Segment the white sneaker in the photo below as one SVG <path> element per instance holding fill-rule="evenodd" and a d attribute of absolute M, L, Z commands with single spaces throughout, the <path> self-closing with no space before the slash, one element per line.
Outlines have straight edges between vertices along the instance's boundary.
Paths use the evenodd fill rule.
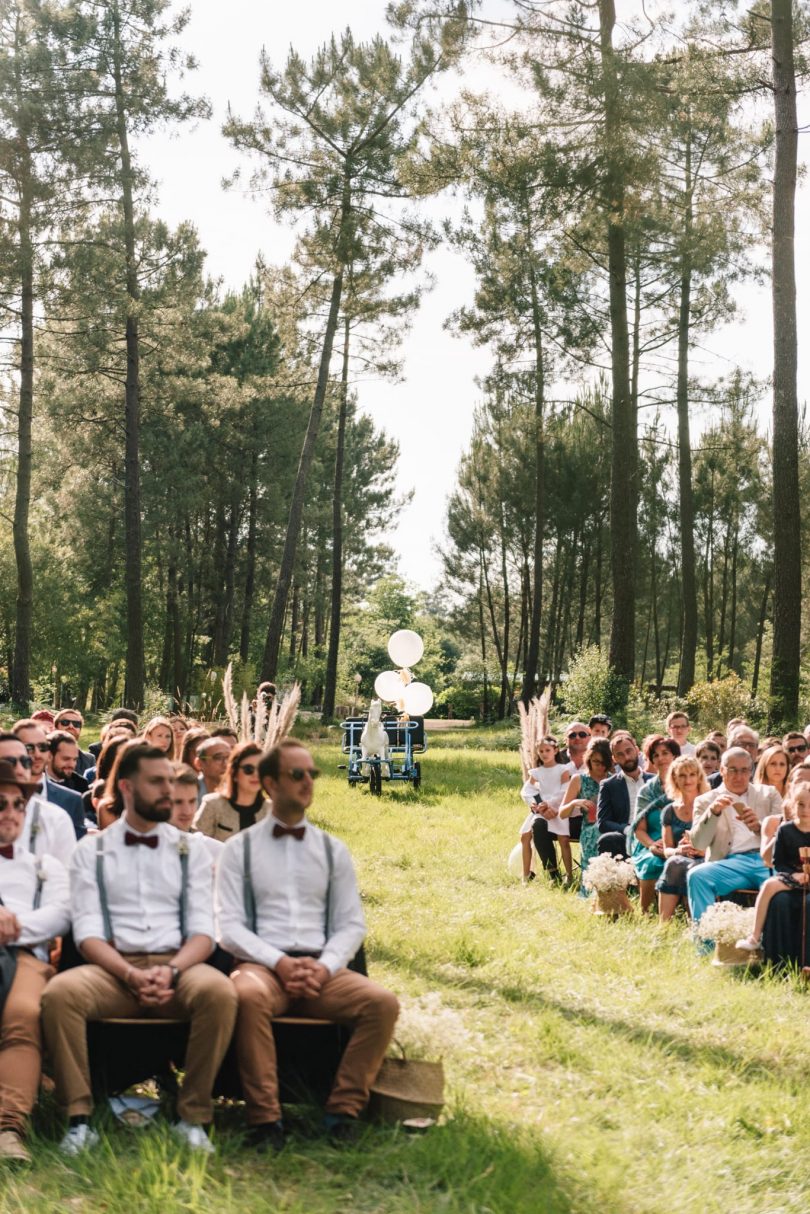
<path fill-rule="evenodd" d="M 98 1145 L 100 1141 L 100 1136 L 87 1122 L 70 1126 L 59 1145 L 60 1152 L 66 1155 L 75 1157 Z"/>
<path fill-rule="evenodd" d="M 179 1120 L 171 1126 L 172 1133 L 192 1150 L 199 1151 L 209 1154 L 214 1153 L 215 1148 L 208 1137 L 202 1125 L 193 1125 L 182 1120 Z"/>
<path fill-rule="evenodd" d="M 738 950 L 755 952 L 760 950 L 761 944 L 760 940 L 756 938 L 753 935 L 746 938 L 738 940 L 735 945 Z"/>

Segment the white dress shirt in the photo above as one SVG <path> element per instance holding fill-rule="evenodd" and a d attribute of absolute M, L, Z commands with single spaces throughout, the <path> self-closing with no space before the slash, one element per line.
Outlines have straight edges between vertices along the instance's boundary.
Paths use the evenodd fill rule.
<path fill-rule="evenodd" d="M 77 842 L 72 820 L 64 809 L 46 800 L 44 794 L 36 794 L 29 799 L 26 808 L 25 821 L 17 844 L 26 850 L 30 850 L 31 840 L 31 828 L 35 813 L 35 806 L 39 808 L 37 829 L 33 842 L 33 851 L 36 856 L 50 855 L 57 859 L 65 869 L 69 868 L 71 858 Z"/>
<path fill-rule="evenodd" d="M 40 960 L 48 961 L 48 942 L 67 931 L 70 925 L 68 875 L 62 864 L 49 854 L 36 859 L 18 840 L 14 845 L 14 859 L 0 858 L 0 896 L 6 909 L 15 914 L 21 926 L 20 936 L 11 944 L 31 949 Z M 44 877 L 39 908 L 33 909 L 40 869 Z"/>
<path fill-rule="evenodd" d="M 639 767 L 637 778 L 630 777 L 626 772 L 622 772 L 628 792 L 630 803 L 630 813 L 629 822 L 632 823 L 635 817 L 638 797 L 641 790 L 644 786 L 645 782 L 640 768 Z"/>
<path fill-rule="evenodd" d="M 240 959 L 254 961 L 273 969 L 287 950 L 320 952 L 320 962 L 333 974 L 353 958 L 365 936 L 366 928 L 350 854 L 344 843 L 330 835 L 334 862 L 330 900 L 331 932 L 327 940 L 325 916 L 329 871 L 324 832 L 305 819 L 301 823 L 305 828 L 304 839 L 272 836 L 275 817 L 271 815 L 226 842 L 220 857 L 216 878 L 218 919 L 222 947 Z M 244 837 L 251 838 L 251 873 L 256 909 L 257 933 L 253 932 L 246 916 L 244 902 Z"/>
<path fill-rule="evenodd" d="M 96 873 L 98 838 L 102 836 L 104 877 L 115 948 L 124 953 L 159 953 L 176 951 L 182 943 L 180 931 L 181 847 L 188 848 L 188 891 L 186 929 L 187 938 L 200 934 L 214 940 L 212 865 L 207 848 L 189 845 L 189 836 L 167 823 L 158 823 L 150 833 L 159 839 L 155 850 L 142 844 L 127 847 L 124 836 L 130 828 L 124 815 L 98 835 L 86 835 L 75 847 L 70 869 L 71 901 L 74 939 L 78 947 L 87 938 L 107 939 Z"/>
<path fill-rule="evenodd" d="M 729 854 L 751 851 L 758 851 L 760 846 L 760 835 L 752 832 L 748 826 L 737 817 L 734 805 L 725 811 L 731 827 L 731 838 Z M 721 787 L 720 795 L 727 795 L 733 798 L 734 803 L 741 802 L 747 807 L 751 807 L 747 791 L 741 794 L 731 793 L 723 783 Z"/>

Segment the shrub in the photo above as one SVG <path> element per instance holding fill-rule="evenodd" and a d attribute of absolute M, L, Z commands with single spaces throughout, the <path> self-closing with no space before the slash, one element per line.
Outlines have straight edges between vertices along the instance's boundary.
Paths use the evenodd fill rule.
<path fill-rule="evenodd" d="M 483 686 L 471 683 L 469 684 L 454 684 L 446 688 L 435 697 L 434 708 L 431 714 L 437 717 L 449 718 L 451 708 L 453 718 L 465 719 L 474 718 L 481 719 L 483 707 Z M 499 691 L 496 687 L 489 686 L 489 702 L 491 711 L 498 701 Z"/>
<path fill-rule="evenodd" d="M 627 680 L 610 667 L 607 655 L 597 646 L 589 646 L 580 650 L 571 661 L 567 678 L 560 688 L 560 697 L 567 713 L 587 720 L 589 716 L 598 713 L 606 713 L 613 719 L 614 725 L 624 722 L 630 688 Z"/>
<path fill-rule="evenodd" d="M 690 714 L 697 718 L 703 730 L 715 729 L 724 730 L 728 721 L 739 716 L 749 717 L 756 706 L 752 701 L 750 690 L 733 671 L 724 678 L 710 682 L 705 681 L 697 683 L 692 687 L 687 697 Z"/>

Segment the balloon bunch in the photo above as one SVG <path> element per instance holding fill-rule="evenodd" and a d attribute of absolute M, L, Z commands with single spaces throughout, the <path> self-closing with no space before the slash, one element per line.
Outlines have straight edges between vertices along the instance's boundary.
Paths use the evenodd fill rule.
<path fill-rule="evenodd" d="M 374 685 L 375 693 L 383 701 L 396 704 L 398 711 L 405 716 L 421 716 L 430 710 L 434 699 L 432 691 L 426 683 L 415 681 L 409 668 L 420 660 L 424 652 L 424 644 L 419 635 L 411 630 L 403 629 L 393 633 L 388 642 L 388 653 L 392 660 L 401 669 L 385 671 L 378 675 Z"/>

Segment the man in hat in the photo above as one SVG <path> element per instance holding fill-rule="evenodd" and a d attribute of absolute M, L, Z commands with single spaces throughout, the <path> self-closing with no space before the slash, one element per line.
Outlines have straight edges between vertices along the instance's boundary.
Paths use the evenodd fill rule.
<path fill-rule="evenodd" d="M 350 1024 L 353 1031 L 326 1104 L 325 1130 L 334 1139 L 352 1138 L 391 1038 L 400 1006 L 392 993 L 347 967 L 365 937 L 365 923 L 350 855 L 344 844 L 323 832 L 306 818 L 317 773 L 308 749 L 288 737 L 264 755 L 258 768 L 262 786 L 272 801 L 272 814 L 226 842 L 218 863 L 217 887 L 222 946 L 238 959 L 231 977 L 240 999 L 235 1042 L 251 1140 L 258 1149 L 280 1149 L 284 1143 L 272 1017 L 289 1013 Z"/>
<path fill-rule="evenodd" d="M 69 879 L 63 866 L 51 856 L 36 857 L 19 842 L 26 816 L 26 805 L 34 783 L 18 774 L 12 765 L 0 759 L 0 945 L 16 962 L 13 977 L 0 1012 L 0 1161 L 31 1162 L 24 1140 L 28 1119 L 36 1099 L 40 1080 L 42 1047 L 40 1021 L 40 997 L 54 972 L 49 962 L 49 941 L 67 931 L 69 924 Z"/>
<path fill-rule="evenodd" d="M 77 1155 L 99 1143 L 98 1133 L 88 1124 L 93 1107 L 86 1030 L 88 1020 L 156 1014 L 190 1021 L 183 1082 L 177 1102 L 178 1121 L 172 1126 L 173 1134 L 193 1150 L 208 1153 L 214 1149 L 203 1127 L 212 1119 L 212 1088 L 231 1036 L 236 1014 L 236 995 L 227 977 L 205 962 L 215 947 L 211 861 L 205 848 L 190 848 L 186 837 L 169 824 L 175 771 L 165 752 L 143 741 L 132 741 L 120 749 L 110 779 L 123 801 L 123 815 L 96 836 L 88 836 L 76 846 L 71 862 L 71 905 L 74 941 L 88 963 L 59 974 L 48 987 L 42 1003 L 43 1028 L 53 1062 L 57 1098 L 67 1112 L 70 1125 L 59 1147 L 65 1155 Z"/>

